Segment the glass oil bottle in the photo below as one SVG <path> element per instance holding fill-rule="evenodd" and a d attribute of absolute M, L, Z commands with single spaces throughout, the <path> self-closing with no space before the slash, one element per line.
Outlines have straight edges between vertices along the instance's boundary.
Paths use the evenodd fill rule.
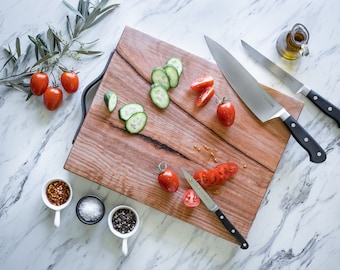
<path fill-rule="evenodd" d="M 309 56 L 308 40 L 309 42 L 309 33 L 307 29 L 303 24 L 297 23 L 292 28 L 290 31 L 283 32 L 279 37 L 276 44 L 277 49 L 279 54 L 283 57 L 289 60 L 295 60 L 303 56 Z"/>

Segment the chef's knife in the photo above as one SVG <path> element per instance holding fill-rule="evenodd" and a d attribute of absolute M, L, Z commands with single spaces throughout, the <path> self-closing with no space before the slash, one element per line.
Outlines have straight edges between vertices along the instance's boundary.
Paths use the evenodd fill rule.
<path fill-rule="evenodd" d="M 299 81 L 292 76 L 266 57 L 252 47 L 247 43 L 245 41 L 241 40 L 242 45 L 247 51 L 250 55 L 252 57 L 259 63 L 263 66 L 270 71 L 285 83 L 292 91 L 296 93 L 300 93 L 304 95 L 322 111 L 327 115 L 337 122 L 337 123 L 340 128 L 340 109 L 321 96 L 316 92 Z"/>
<path fill-rule="evenodd" d="M 203 202 L 208 209 L 212 212 L 214 212 L 225 227 L 233 236 L 236 240 L 240 242 L 240 247 L 243 249 L 247 249 L 249 246 L 247 242 L 244 238 L 218 207 L 216 203 L 213 201 L 209 195 L 197 181 L 183 168 L 182 167 L 182 172 L 186 180 L 192 188 L 197 194 Z"/>
<path fill-rule="evenodd" d="M 234 90 L 243 101 L 254 114 L 258 118 L 263 122 L 265 122 L 276 117 L 280 117 L 296 140 L 309 154 L 311 162 L 320 163 L 326 160 L 326 153 L 322 148 L 294 118 L 263 88 L 260 85 L 249 73 L 229 52 L 216 42 L 205 35 L 206 42 L 219 68 Z"/>

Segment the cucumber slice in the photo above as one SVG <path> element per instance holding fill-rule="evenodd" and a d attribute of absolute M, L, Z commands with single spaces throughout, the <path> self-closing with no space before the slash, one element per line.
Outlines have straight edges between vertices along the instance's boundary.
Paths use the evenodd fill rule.
<path fill-rule="evenodd" d="M 146 116 L 145 112 L 137 112 L 130 116 L 130 117 L 125 123 L 125 127 L 128 132 L 132 134 L 135 134 L 140 132 L 141 131 L 142 131 L 146 124 L 147 120 L 147 114 Z"/>
<path fill-rule="evenodd" d="M 151 75 L 152 83 L 158 83 L 163 85 L 166 90 L 167 90 L 170 88 L 170 84 L 169 79 L 164 69 L 160 67 L 157 67 L 153 69 Z"/>
<path fill-rule="evenodd" d="M 166 64 L 163 68 L 165 71 L 169 79 L 169 83 L 171 88 L 174 88 L 178 86 L 179 80 L 179 75 L 177 70 L 176 67 L 171 64 Z"/>
<path fill-rule="evenodd" d="M 183 64 L 181 60 L 177 57 L 172 57 L 167 60 L 167 64 L 171 64 L 172 65 L 177 69 L 179 77 L 180 76 L 181 76 L 183 69 Z"/>
<path fill-rule="evenodd" d="M 162 85 L 158 83 L 155 83 L 151 85 L 149 93 L 152 101 L 158 108 L 163 109 L 167 108 L 168 107 L 170 103 L 170 98 L 167 89 L 164 88 L 163 85 Z"/>
<path fill-rule="evenodd" d="M 141 104 L 137 103 L 129 103 L 124 105 L 118 110 L 119 118 L 125 121 L 129 119 L 132 115 L 138 112 L 144 112 L 144 108 Z"/>
<path fill-rule="evenodd" d="M 104 101 L 106 106 L 109 111 L 109 112 L 113 112 L 113 111 L 116 107 L 118 101 L 118 97 L 115 93 L 111 91 L 106 91 L 104 95 Z"/>

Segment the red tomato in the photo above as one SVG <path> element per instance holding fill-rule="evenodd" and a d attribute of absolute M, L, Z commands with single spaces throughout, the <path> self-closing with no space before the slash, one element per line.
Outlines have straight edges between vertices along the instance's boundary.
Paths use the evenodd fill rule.
<path fill-rule="evenodd" d="M 183 197 L 183 202 L 186 206 L 191 207 L 197 207 L 200 203 L 200 199 L 199 197 L 193 189 L 188 189 L 185 193 Z"/>
<path fill-rule="evenodd" d="M 71 93 L 77 92 L 79 84 L 79 79 L 77 73 L 73 71 L 66 71 L 64 72 L 63 72 L 60 79 L 61 81 L 61 83 L 66 92 Z"/>
<path fill-rule="evenodd" d="M 209 186 L 208 171 L 203 169 L 201 170 L 196 171 L 193 177 L 196 181 L 198 181 L 201 186 L 203 187 L 207 187 Z"/>
<path fill-rule="evenodd" d="M 214 83 L 214 80 L 212 76 L 202 76 L 198 78 L 191 83 L 191 89 L 195 91 L 201 91 L 205 90 L 208 87 L 212 87 Z"/>
<path fill-rule="evenodd" d="M 172 193 L 177 191 L 179 187 L 179 181 L 177 176 L 172 170 L 168 169 L 167 170 L 167 166 L 165 162 L 163 162 L 158 165 L 158 181 L 161 188 L 166 191 Z"/>
<path fill-rule="evenodd" d="M 58 108 L 61 103 L 63 99 L 63 94 L 61 89 L 57 87 L 55 87 L 49 86 L 44 93 L 44 98 L 43 96 L 45 107 L 49 110 L 54 110 Z"/>
<path fill-rule="evenodd" d="M 37 96 L 41 96 L 44 93 L 48 86 L 49 80 L 49 79 L 48 75 L 44 72 L 36 72 L 31 76 L 30 83 L 31 92 L 35 95 Z"/>
<path fill-rule="evenodd" d="M 197 97 L 196 102 L 196 106 L 200 107 L 205 105 L 210 101 L 213 96 L 215 92 L 213 88 L 211 87 L 207 87 L 205 90 L 201 91 Z"/>
<path fill-rule="evenodd" d="M 227 101 L 224 97 L 223 99 L 217 108 L 217 116 L 220 122 L 224 125 L 229 127 L 230 126 L 234 123 L 235 117 L 235 109 L 233 104 L 229 101 Z"/>

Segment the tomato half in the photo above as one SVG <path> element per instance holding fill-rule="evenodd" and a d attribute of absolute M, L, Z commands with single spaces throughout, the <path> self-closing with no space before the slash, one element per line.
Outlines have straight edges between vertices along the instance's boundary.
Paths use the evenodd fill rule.
<path fill-rule="evenodd" d="M 55 87 L 49 86 L 44 93 L 44 97 L 43 98 L 45 106 L 48 110 L 54 110 L 58 108 L 61 103 L 63 99 L 63 94 L 61 89 L 57 87 Z"/>
<path fill-rule="evenodd" d="M 230 126 L 234 123 L 235 117 L 235 109 L 233 104 L 229 101 L 227 101 L 224 97 L 223 99 L 217 108 L 217 116 L 220 122 L 224 125 L 229 127 Z"/>
<path fill-rule="evenodd" d="M 206 90 L 201 91 L 197 97 L 196 102 L 196 106 L 200 107 L 206 105 L 211 99 L 214 96 L 215 92 L 213 88 L 212 87 L 208 87 L 204 89 Z"/>
<path fill-rule="evenodd" d="M 214 83 L 214 80 L 212 76 L 201 76 L 193 81 L 190 86 L 191 86 L 191 89 L 195 91 L 202 91 L 206 89 L 208 87 L 212 87 Z"/>
<path fill-rule="evenodd" d="M 73 71 L 66 71 L 62 73 L 60 80 L 62 85 L 66 92 L 71 93 L 73 93 L 77 91 L 79 86 L 79 79 L 77 73 Z"/>
<path fill-rule="evenodd" d="M 183 203 L 188 207 L 197 207 L 200 203 L 200 199 L 199 197 L 193 189 L 188 189 L 185 193 L 183 197 Z"/>
<path fill-rule="evenodd" d="M 46 90 L 48 86 L 49 80 L 49 79 L 48 75 L 44 72 L 36 72 L 31 76 L 30 83 L 31 92 L 35 95 L 37 96 L 41 96 Z"/>

